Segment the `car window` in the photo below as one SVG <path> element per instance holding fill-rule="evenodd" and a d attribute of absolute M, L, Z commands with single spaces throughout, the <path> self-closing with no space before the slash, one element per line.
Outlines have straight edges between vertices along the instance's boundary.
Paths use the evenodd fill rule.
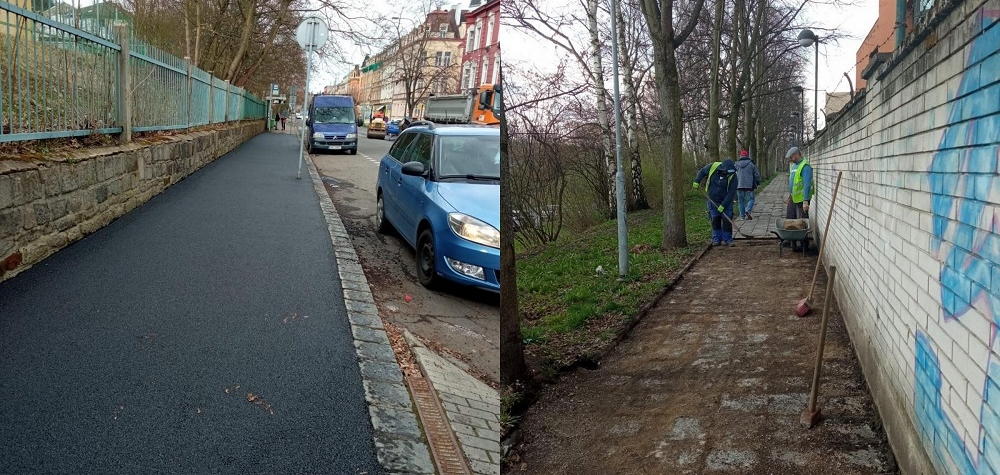
<path fill-rule="evenodd" d="M 413 141 L 413 140 L 418 134 L 411 133 L 409 134 L 404 134 L 397 139 L 389 151 L 389 155 L 399 161 L 405 163 L 403 156 L 407 148 Z"/>
<path fill-rule="evenodd" d="M 472 175 L 484 177 L 499 178 L 500 174 L 500 159 L 499 140 L 496 135 L 468 135 L 466 136 L 446 136 L 441 138 L 439 148 L 439 166 L 437 170 L 440 177 L 461 177 Z"/>
<path fill-rule="evenodd" d="M 414 161 L 422 163 L 425 167 L 429 167 L 433 148 L 434 138 L 432 135 L 426 134 L 413 134 L 418 136 L 414 145 L 408 151 L 403 163 Z"/>

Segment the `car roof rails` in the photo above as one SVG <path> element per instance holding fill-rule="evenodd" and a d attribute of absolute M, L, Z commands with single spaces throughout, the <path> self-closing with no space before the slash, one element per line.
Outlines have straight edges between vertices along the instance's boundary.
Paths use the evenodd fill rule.
<path fill-rule="evenodd" d="M 421 126 L 427 126 L 430 130 L 434 130 L 435 129 L 435 125 L 433 122 L 425 120 L 419 120 L 421 121 L 416 121 L 411 123 L 408 127 Z"/>

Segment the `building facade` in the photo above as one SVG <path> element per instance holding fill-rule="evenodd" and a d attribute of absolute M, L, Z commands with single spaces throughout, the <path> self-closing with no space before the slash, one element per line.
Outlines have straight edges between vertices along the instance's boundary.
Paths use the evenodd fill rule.
<path fill-rule="evenodd" d="M 416 119 L 422 118 L 425 100 L 432 95 L 459 93 L 460 63 L 464 42 L 460 12 L 456 10 L 436 10 L 429 13 L 423 21 L 376 54 L 366 58 L 357 69 L 356 87 L 358 101 L 363 119 L 367 123 L 372 117 L 381 116 L 388 120 L 401 119 L 406 116 Z"/>
<path fill-rule="evenodd" d="M 484 2 L 473 0 L 471 6 L 472 10 L 465 15 L 464 25 L 465 29 L 465 39 L 463 43 L 463 50 L 461 80 L 461 90 L 467 92 L 476 90 L 480 84 L 494 84 L 499 81 L 500 61 L 500 46 L 499 41 L 500 19 L 500 0 L 488 0 Z"/>

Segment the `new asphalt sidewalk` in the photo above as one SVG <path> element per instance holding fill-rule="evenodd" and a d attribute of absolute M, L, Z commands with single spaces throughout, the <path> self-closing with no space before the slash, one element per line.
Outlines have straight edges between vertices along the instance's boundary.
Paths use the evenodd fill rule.
<path fill-rule="evenodd" d="M 298 141 L 286 134 L 264 133 L 184 179 L 137 209 L 0 286 L 0 419 L 0 473 L 434 473 L 412 406 L 353 250 L 314 172 L 295 178 Z"/>

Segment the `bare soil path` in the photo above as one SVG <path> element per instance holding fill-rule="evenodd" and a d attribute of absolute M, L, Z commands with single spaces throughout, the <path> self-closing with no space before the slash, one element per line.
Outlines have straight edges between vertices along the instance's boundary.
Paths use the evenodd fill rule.
<path fill-rule="evenodd" d="M 736 248 L 714 248 L 705 255 L 595 371 L 577 370 L 546 391 L 522 420 L 523 442 L 504 473 L 559 474 L 697 474 L 707 473 L 845 475 L 897 474 L 897 469 L 838 309 L 833 304 L 827 339 L 819 402 L 824 418 L 813 430 L 799 425 L 800 414 L 806 408 L 817 347 L 825 281 L 821 276 L 811 314 L 799 319 L 793 313 L 795 303 L 806 295 L 816 258 L 787 252 L 779 259 L 777 241 L 740 241 Z"/>

